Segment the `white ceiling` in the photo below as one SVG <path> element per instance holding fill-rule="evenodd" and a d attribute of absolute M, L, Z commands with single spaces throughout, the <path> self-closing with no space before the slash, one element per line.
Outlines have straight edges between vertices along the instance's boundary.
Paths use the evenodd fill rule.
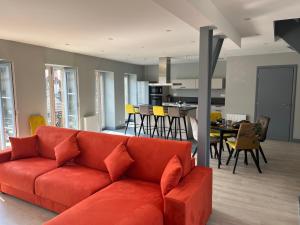
<path fill-rule="evenodd" d="M 1 9 L 0 18 L 0 39 L 12 40 L 27 43 L 79 53 L 144 65 L 157 63 L 160 56 L 171 56 L 177 59 L 194 60 L 198 54 L 198 38 L 199 34 L 197 30 L 162 7 L 150 0 L 87 0 L 83 1 L 65 0 L 53 0 L 49 1 L 41 0 L 0 0 Z M 283 41 L 274 42 L 273 35 L 273 20 L 300 17 L 300 0 L 210 0 L 242 37 L 242 49 L 229 40 L 225 41 L 220 57 L 226 57 L 236 55 L 259 54 L 291 51 Z M 211 25 L 207 20 L 203 20 L 202 25 Z"/>

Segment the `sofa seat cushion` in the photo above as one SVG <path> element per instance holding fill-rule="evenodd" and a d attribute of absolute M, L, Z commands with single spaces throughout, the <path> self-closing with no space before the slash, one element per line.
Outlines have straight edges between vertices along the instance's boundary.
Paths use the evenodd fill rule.
<path fill-rule="evenodd" d="M 45 225 L 63 225 L 67 224 L 82 225 L 97 225 L 101 224 L 110 225 L 163 225 L 163 199 L 161 193 L 160 186 L 157 184 L 142 181 L 126 179 L 114 183 L 90 197 L 46 223 Z"/>
<path fill-rule="evenodd" d="M 30 158 L 0 163 L 0 183 L 12 187 L 21 191 L 34 194 L 35 193 L 34 186 L 36 178 L 45 173 L 56 168 L 56 162 L 57 161 L 39 157 L 33 157 L 35 158 Z"/>
<path fill-rule="evenodd" d="M 35 187 L 37 195 L 46 199 L 59 203 L 68 207 L 70 207 L 82 200 L 93 194 L 100 189 L 105 187 L 111 183 L 111 181 L 108 173 L 74 164 L 66 164 L 65 166 L 58 168 L 43 175 L 39 177 L 36 181 Z"/>

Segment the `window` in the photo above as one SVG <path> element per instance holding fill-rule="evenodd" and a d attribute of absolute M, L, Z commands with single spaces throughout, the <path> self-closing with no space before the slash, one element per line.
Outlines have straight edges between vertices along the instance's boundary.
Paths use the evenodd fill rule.
<path fill-rule="evenodd" d="M 125 105 L 128 104 L 138 105 L 137 104 L 137 75 L 133 74 L 124 73 L 124 89 Z M 128 117 L 126 110 L 125 112 L 125 121 Z"/>
<path fill-rule="evenodd" d="M 11 136 L 15 136 L 16 134 L 15 118 L 14 99 L 13 89 L 12 74 L 12 67 L 11 63 L 4 62 L 0 62 L 0 141 L 1 149 L 8 147 L 10 144 L 9 137 Z"/>
<path fill-rule="evenodd" d="M 99 118 L 100 124 L 100 128 L 101 130 L 105 128 L 105 109 L 104 88 L 104 78 L 105 74 L 104 72 L 96 71 L 96 79 L 95 86 L 96 84 L 95 91 L 96 91 L 95 96 L 95 110 L 96 114 Z"/>
<path fill-rule="evenodd" d="M 54 66 L 46 66 L 45 73 L 46 86 L 47 108 L 47 120 L 48 124 L 53 125 L 59 127 L 63 127 L 75 129 L 79 128 L 78 102 L 77 79 L 77 74 L 74 68 Z"/>

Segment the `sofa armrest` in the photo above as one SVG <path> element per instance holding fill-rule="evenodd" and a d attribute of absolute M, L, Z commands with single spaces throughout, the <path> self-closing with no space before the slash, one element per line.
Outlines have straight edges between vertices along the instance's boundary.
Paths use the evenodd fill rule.
<path fill-rule="evenodd" d="M 165 225 L 205 225 L 207 222 L 212 212 L 212 168 L 195 167 L 180 183 L 177 187 L 172 190 L 165 196 L 164 201 L 164 211 Z"/>
<path fill-rule="evenodd" d="M 6 162 L 11 160 L 11 148 L 8 148 L 2 151 L 0 151 L 0 163 Z"/>

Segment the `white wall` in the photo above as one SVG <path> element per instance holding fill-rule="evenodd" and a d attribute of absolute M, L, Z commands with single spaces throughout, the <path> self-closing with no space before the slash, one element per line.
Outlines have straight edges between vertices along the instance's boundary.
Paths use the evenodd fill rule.
<path fill-rule="evenodd" d="M 29 134 L 29 129 L 27 121 L 28 117 L 32 114 L 41 114 L 46 116 L 46 100 L 45 89 L 44 70 L 45 64 L 53 64 L 70 66 L 78 68 L 79 83 L 80 118 L 89 114 L 94 114 L 95 96 L 95 70 L 114 71 L 114 84 L 115 108 L 114 114 L 112 115 L 115 119 L 115 128 L 124 122 L 124 73 L 130 73 L 137 74 L 139 79 L 143 79 L 143 66 L 139 66 L 110 60 L 57 50 L 15 42 L 10 41 L 0 40 L 0 59 L 4 59 L 13 62 L 15 89 L 15 95 L 18 130 L 19 136 L 24 136 Z"/>
<path fill-rule="evenodd" d="M 298 64 L 298 69 L 296 89 L 296 99 L 294 125 L 294 135 L 293 135 L 295 139 L 300 139 L 300 55 L 296 53 L 281 53 L 279 54 L 275 54 L 263 55 L 231 57 L 227 59 L 226 84 L 226 103 L 225 105 L 227 113 L 238 113 L 247 114 L 252 121 L 254 119 L 255 109 L 256 81 L 257 66 L 282 65 Z"/>

